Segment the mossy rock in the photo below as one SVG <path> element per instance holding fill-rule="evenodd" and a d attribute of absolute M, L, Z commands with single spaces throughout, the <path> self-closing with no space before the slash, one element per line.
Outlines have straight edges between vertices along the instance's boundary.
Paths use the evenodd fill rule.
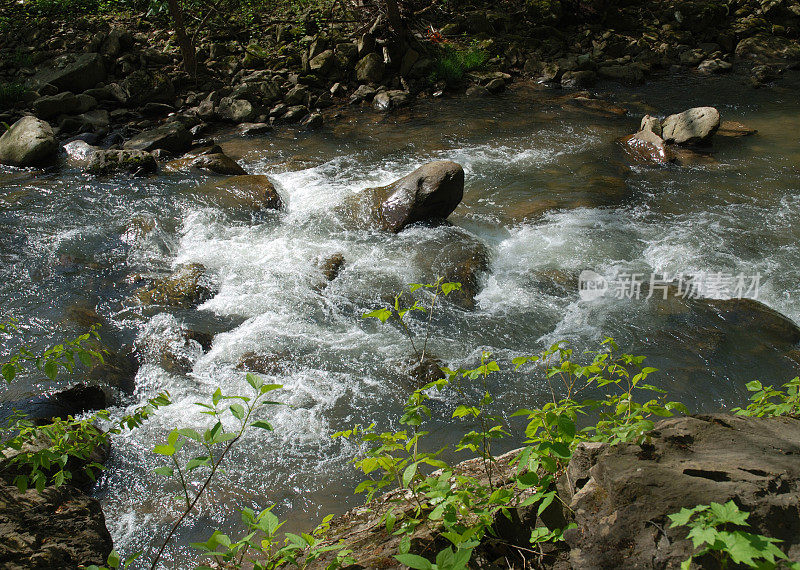
<path fill-rule="evenodd" d="M 157 280 L 150 286 L 139 289 L 135 294 L 136 300 L 143 305 L 160 305 L 183 308 L 191 308 L 196 306 L 212 297 L 214 293 L 206 283 L 206 270 L 203 265 L 194 263 L 179 267 L 171 276 Z"/>

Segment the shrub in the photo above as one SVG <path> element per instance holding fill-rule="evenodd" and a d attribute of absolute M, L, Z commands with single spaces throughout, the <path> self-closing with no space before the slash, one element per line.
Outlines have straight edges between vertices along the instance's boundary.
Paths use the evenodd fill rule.
<path fill-rule="evenodd" d="M 466 73 L 479 69 L 484 66 L 489 59 L 489 54 L 484 50 L 474 45 L 462 49 L 450 44 L 442 44 L 439 54 L 435 61 L 432 76 L 433 81 L 443 81 L 450 86 L 460 83 Z"/>

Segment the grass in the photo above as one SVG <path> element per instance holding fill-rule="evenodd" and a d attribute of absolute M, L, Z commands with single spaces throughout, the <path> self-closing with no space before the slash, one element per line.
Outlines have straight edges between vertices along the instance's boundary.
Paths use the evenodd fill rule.
<path fill-rule="evenodd" d="M 489 59 L 489 55 L 485 50 L 472 46 L 465 48 L 461 48 L 448 44 L 440 46 L 440 52 L 435 62 L 432 77 L 433 81 L 443 81 L 449 85 L 454 85 L 460 83 L 466 73 L 479 69 L 484 66 Z"/>
<path fill-rule="evenodd" d="M 25 90 L 25 88 L 22 84 L 14 82 L 7 83 L 0 83 L 0 109 L 10 109 L 16 102 L 20 100 Z"/>

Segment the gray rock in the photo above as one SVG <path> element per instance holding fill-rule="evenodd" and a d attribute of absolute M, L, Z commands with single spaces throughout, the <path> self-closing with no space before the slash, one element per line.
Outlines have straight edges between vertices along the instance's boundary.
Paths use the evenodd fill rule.
<path fill-rule="evenodd" d="M 70 114 L 78 111 L 81 104 L 78 98 L 71 92 L 66 91 L 55 95 L 42 97 L 35 100 L 32 104 L 34 114 L 41 119 L 48 120 L 59 115 Z"/>
<path fill-rule="evenodd" d="M 779 65 L 791 67 L 800 63 L 800 44 L 794 40 L 776 35 L 765 34 L 743 39 L 736 45 L 735 54 L 738 59 L 756 65 Z"/>
<path fill-rule="evenodd" d="M 181 152 L 186 150 L 192 145 L 192 136 L 185 126 L 178 122 L 172 122 L 150 130 L 145 131 L 135 136 L 123 145 L 125 149 L 151 151 L 161 149 L 171 152 Z"/>
<path fill-rule="evenodd" d="M 464 181 L 464 170 L 459 164 L 449 161 L 436 161 L 425 164 L 406 176 L 385 187 L 364 191 L 368 194 L 381 199 L 376 212 L 379 228 L 397 233 L 407 226 L 420 221 L 445 219 L 454 211 L 463 197 Z"/>
<path fill-rule="evenodd" d="M 662 134 L 662 130 L 661 121 L 657 118 L 649 115 L 645 115 L 642 119 L 640 126 L 640 131 L 649 131 L 660 137 Z"/>
<path fill-rule="evenodd" d="M 284 97 L 284 101 L 288 106 L 305 105 L 308 103 L 309 95 L 309 91 L 307 87 L 303 85 L 297 85 L 289 90 Z"/>
<path fill-rule="evenodd" d="M 229 97 L 223 97 L 220 101 L 216 111 L 219 117 L 225 120 L 231 121 L 235 123 L 250 122 L 257 116 L 257 111 L 252 103 L 244 99 L 236 99 Z"/>
<path fill-rule="evenodd" d="M 255 135 L 264 134 L 273 131 L 273 126 L 268 123 L 242 123 L 238 125 L 237 131 L 243 135 Z"/>
<path fill-rule="evenodd" d="M 203 199 L 218 207 L 234 210 L 250 210 L 254 211 L 269 210 L 280 210 L 283 206 L 283 201 L 269 178 L 264 175 L 241 175 L 227 178 L 217 181 L 204 184 L 192 190 Z"/>
<path fill-rule="evenodd" d="M 622 444 L 589 450 L 594 456 L 570 465 L 568 475 L 561 482 L 561 495 L 573 513 L 577 528 L 564 532 L 573 568 L 678 568 L 693 550 L 685 528 L 670 528 L 668 514 L 699 505 L 733 500 L 742 510 L 750 513 L 748 520 L 753 532 L 782 540 L 781 548 L 794 560 L 800 559 L 800 511 L 797 506 L 800 499 L 800 420 L 789 418 L 747 418 L 730 415 L 713 414 L 670 419 L 658 423 L 644 444 Z"/>
<path fill-rule="evenodd" d="M 316 130 L 322 127 L 324 123 L 323 115 L 319 113 L 312 113 L 303 119 L 300 124 L 301 127 L 307 130 Z"/>
<path fill-rule="evenodd" d="M 158 167 L 153 154 L 147 151 L 126 149 L 120 150 L 97 150 L 89 156 L 86 172 L 97 175 L 108 175 L 119 172 L 126 172 L 135 175 L 144 175 L 156 172 Z"/>
<path fill-rule="evenodd" d="M 80 93 L 95 86 L 106 79 L 106 72 L 102 58 L 99 53 L 85 53 L 81 54 L 67 54 L 52 61 L 49 65 L 34 76 L 32 81 L 36 85 L 52 84 L 61 91 L 70 91 L 74 93 Z"/>
<path fill-rule="evenodd" d="M 696 107 L 680 113 L 668 116 L 662 122 L 662 137 L 666 143 L 687 144 L 695 144 L 708 142 L 720 126 L 720 114 L 714 107 Z"/>
<path fill-rule="evenodd" d="M 706 74 L 724 73 L 732 70 L 732 64 L 720 59 L 707 59 L 700 63 L 697 68 L 699 72 Z"/>
<path fill-rule="evenodd" d="M 297 105 L 288 108 L 282 116 L 282 120 L 290 123 L 297 122 L 306 117 L 309 113 L 308 108 L 304 105 Z"/>
<path fill-rule="evenodd" d="M 636 63 L 624 65 L 612 65 L 599 68 L 598 73 L 600 77 L 617 81 L 622 83 L 631 84 L 639 84 L 644 82 L 644 73 L 641 67 Z"/>
<path fill-rule="evenodd" d="M 377 54 L 373 52 L 366 55 L 357 63 L 355 68 L 357 81 L 361 83 L 379 83 L 383 77 L 385 69 L 383 59 Z"/>
<path fill-rule="evenodd" d="M 465 93 L 467 97 L 476 98 L 485 97 L 491 94 L 486 87 L 479 85 L 473 85 L 467 89 Z"/>
<path fill-rule="evenodd" d="M 336 58 L 332 50 L 326 50 L 313 57 L 309 62 L 309 67 L 311 72 L 322 76 L 326 75 L 332 71 L 336 62 Z"/>
<path fill-rule="evenodd" d="M 373 106 L 377 109 L 383 111 L 387 111 L 391 109 L 401 107 L 407 105 L 410 99 L 410 93 L 400 90 L 392 90 L 388 91 L 384 91 L 376 94 L 373 99 Z"/>
<path fill-rule="evenodd" d="M 75 568 L 93 565 L 104 565 L 112 549 L 112 540 L 105 524 L 105 519 L 99 502 L 74 487 L 66 486 L 45 488 L 41 494 L 34 490 L 29 490 L 21 495 L 15 487 L 0 484 L 0 525 L 3 529 L 3 539 L 0 543 L 0 555 L 4 568 Z"/>
<path fill-rule="evenodd" d="M 356 90 L 351 96 L 349 102 L 351 104 L 356 104 L 361 102 L 365 100 L 369 101 L 373 99 L 377 91 L 373 87 L 366 85 L 360 85 Z"/>
<path fill-rule="evenodd" d="M 0 138 L 0 164 L 25 167 L 46 165 L 53 162 L 56 157 L 58 146 L 52 129 L 48 123 L 31 116 L 27 116 L 20 119 L 9 128 Z"/>

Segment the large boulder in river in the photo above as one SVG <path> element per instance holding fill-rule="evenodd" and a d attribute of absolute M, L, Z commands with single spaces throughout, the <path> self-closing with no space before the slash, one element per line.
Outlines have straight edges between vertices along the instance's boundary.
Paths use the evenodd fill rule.
<path fill-rule="evenodd" d="M 384 187 L 366 190 L 367 194 L 380 200 L 376 212 L 379 228 L 397 233 L 409 225 L 421 221 L 445 219 L 454 211 L 463 197 L 464 185 L 464 170 L 459 164 L 449 161 L 436 161 L 425 164 L 406 176 Z"/>
<path fill-rule="evenodd" d="M 216 174 L 232 176 L 248 174 L 237 162 L 225 154 L 217 144 L 212 146 L 194 149 L 179 159 L 173 160 L 167 163 L 165 167 L 166 170 L 175 171 L 187 170 L 193 168 L 210 172 Z"/>
<path fill-rule="evenodd" d="M 709 142 L 711 138 L 720 126 L 720 115 L 716 108 L 710 107 L 697 107 L 685 111 L 681 113 L 668 116 L 662 122 L 662 131 L 661 136 L 666 143 L 687 144 L 696 144 Z"/>
<path fill-rule="evenodd" d="M 141 132 L 123 144 L 125 149 L 135 150 L 152 151 L 160 149 L 175 153 L 188 150 L 192 143 L 192 134 L 187 130 L 185 126 L 178 122 L 171 122 L 156 128 Z"/>
<path fill-rule="evenodd" d="M 104 515 L 99 502 L 72 486 L 48 487 L 39 494 L 34 488 L 20 494 L 15 486 L 0 485 L 0 526 L 2 533 L 0 540 L 0 558 L 3 562 L 2 568 L 14 569 L 18 568 L 45 569 L 85 567 L 91 565 L 103 565 L 112 549 L 112 539 L 106 527 Z"/>
<path fill-rule="evenodd" d="M 800 463 L 800 420 L 786 417 L 751 418 L 714 414 L 669 419 L 658 423 L 643 444 L 627 443 L 615 445 L 592 443 L 579 446 L 561 483 L 561 497 L 578 527 L 563 533 L 569 548 L 571 568 L 677 568 L 693 551 L 686 527 L 670 528 L 669 514 L 704 504 L 734 501 L 741 510 L 750 513 L 747 521 L 753 532 L 781 540 L 780 548 L 793 560 L 800 559 Z"/>
<path fill-rule="evenodd" d="M 667 146 L 664 141 L 660 136 L 649 129 L 645 129 L 633 134 L 622 138 L 618 140 L 629 157 L 635 161 L 648 164 L 665 165 L 675 160 L 672 151 Z"/>
<path fill-rule="evenodd" d="M 117 150 L 113 149 L 103 150 L 99 149 L 90 156 L 85 170 L 91 174 L 102 175 L 107 175 L 118 172 L 126 172 L 135 175 L 144 175 L 156 172 L 158 166 L 152 153 L 146 151 L 129 149 Z"/>
<path fill-rule="evenodd" d="M 270 179 L 265 175 L 239 175 L 200 185 L 195 188 L 194 192 L 213 205 L 222 208 L 238 210 L 244 209 L 253 211 L 270 210 L 279 210 L 284 206 L 281 198 Z"/>
<path fill-rule="evenodd" d="M 48 123 L 31 116 L 27 116 L 20 119 L 9 128 L 0 138 L 0 164 L 25 167 L 30 166 L 39 166 L 51 163 L 55 160 L 58 147 L 53 131 Z"/>

